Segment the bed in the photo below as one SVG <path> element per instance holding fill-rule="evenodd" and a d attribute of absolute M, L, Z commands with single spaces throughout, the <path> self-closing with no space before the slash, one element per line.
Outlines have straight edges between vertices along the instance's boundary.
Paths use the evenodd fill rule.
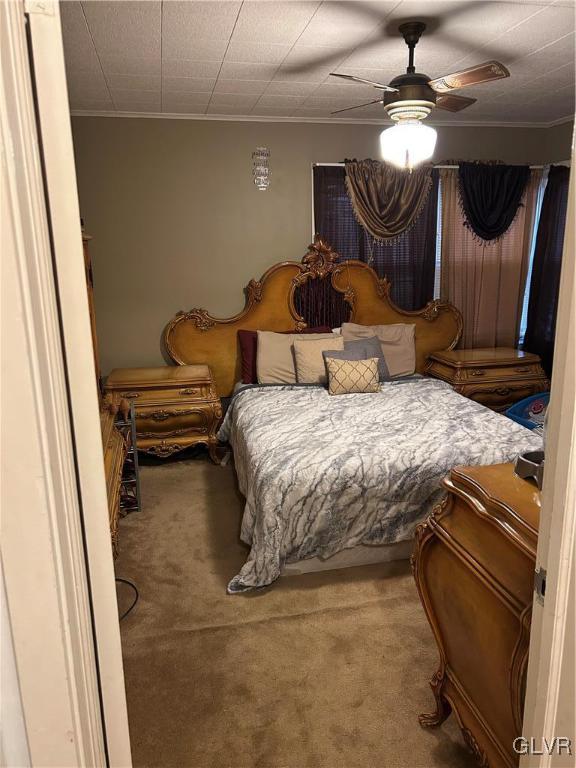
<path fill-rule="evenodd" d="M 379 553 L 372 559 L 390 559 L 379 555 L 393 547 L 405 556 L 415 527 L 438 500 L 441 480 L 453 466 L 461 464 L 490 464 L 510 461 L 520 452 L 541 448 L 541 438 L 508 419 L 454 392 L 447 383 L 421 376 L 429 353 L 456 346 L 463 327 L 459 311 L 449 304 L 435 300 L 418 312 L 401 311 L 390 299 L 390 285 L 363 262 L 342 262 L 327 244 L 316 238 L 301 262 L 283 262 L 272 267 L 260 281 L 249 281 L 245 310 L 233 318 L 217 319 L 201 308 L 179 313 L 167 326 L 164 337 L 167 352 L 176 364 L 209 363 L 221 397 L 232 397 L 218 437 L 232 446 L 240 490 L 246 498 L 241 537 L 251 551 L 240 573 L 232 576 L 227 591 L 237 593 L 268 585 L 292 566 L 315 562 L 345 561 L 347 552 Z M 376 393 L 330 396 L 324 387 L 311 385 L 237 385 L 241 375 L 237 330 L 300 331 L 308 325 L 333 327 L 347 320 L 364 325 L 407 323 L 415 325 L 416 375 L 384 383 Z"/>
<path fill-rule="evenodd" d="M 249 386 L 238 389 L 218 436 L 232 445 L 240 489 L 246 499 L 240 538 L 252 548 L 242 571 L 231 580 L 227 591 L 234 593 L 265 586 L 279 577 L 286 563 L 304 561 L 310 558 L 328 559 L 337 553 L 362 545 L 388 545 L 411 540 L 415 527 L 439 500 L 441 479 L 456 465 L 494 464 L 510 461 L 520 452 L 541 448 L 541 439 L 522 426 L 454 392 L 447 383 L 422 377 L 382 384 L 380 393 L 331 397 L 323 386 Z"/>

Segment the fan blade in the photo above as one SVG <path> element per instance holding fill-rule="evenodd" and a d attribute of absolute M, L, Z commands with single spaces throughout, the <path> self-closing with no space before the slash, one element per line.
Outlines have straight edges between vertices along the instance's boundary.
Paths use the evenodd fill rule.
<path fill-rule="evenodd" d="M 378 103 L 382 104 L 383 100 L 382 99 L 378 99 L 370 102 L 345 108 L 332 112 L 331 114 L 337 114 L 341 112 L 347 111 L 360 108 L 366 106 Z"/>
<path fill-rule="evenodd" d="M 436 92 L 443 93 L 473 85 L 509 77 L 510 73 L 500 62 L 492 60 L 461 71 L 444 76 L 430 81 L 429 84 Z"/>
<path fill-rule="evenodd" d="M 378 83 L 351 75 L 335 73 L 330 73 L 331 76 L 337 77 L 360 83 L 367 84 L 384 91 L 391 92 L 398 92 L 398 89 L 390 86 Z"/>
<path fill-rule="evenodd" d="M 457 112 L 466 108 L 477 101 L 477 99 L 469 98 L 453 94 L 447 94 L 445 95 L 438 95 L 436 102 L 436 107 L 452 112 Z"/>
<path fill-rule="evenodd" d="M 282 72 L 294 75 L 308 73 L 316 67 L 327 66 L 336 66 L 347 57 L 359 50 L 376 55 L 382 53 L 382 48 L 390 38 L 398 41 L 398 26 L 401 21 L 410 21 L 411 17 L 405 19 L 394 12 L 390 13 L 387 3 L 366 3 L 355 0 L 338 0 L 338 12 L 349 13 L 352 27 L 360 22 L 360 29 L 365 26 L 382 29 L 382 39 L 356 40 L 344 48 L 340 48 L 336 62 L 334 50 L 328 49 L 327 53 L 293 64 L 287 64 L 281 67 Z M 457 37 L 444 28 L 449 21 L 451 25 L 461 16 L 464 22 L 471 12 L 473 27 L 475 15 L 481 12 L 484 8 L 493 8 L 493 0 L 468 0 L 464 3 L 449 3 L 445 12 L 434 16 L 417 15 L 419 19 L 427 24 L 427 35 L 433 34 L 440 42 L 449 43 L 464 55 L 468 55 L 473 47 L 477 46 L 477 40 L 461 36 L 461 30 Z M 484 45 L 483 49 L 488 56 L 496 58 L 505 54 L 495 46 Z M 395 3 L 401 10 L 403 5 Z"/>

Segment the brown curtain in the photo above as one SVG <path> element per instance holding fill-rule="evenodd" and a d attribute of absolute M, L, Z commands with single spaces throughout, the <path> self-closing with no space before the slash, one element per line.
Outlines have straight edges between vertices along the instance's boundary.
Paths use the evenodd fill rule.
<path fill-rule="evenodd" d="M 409 172 L 375 160 L 351 161 L 346 159 L 345 164 L 347 188 L 355 214 L 360 224 L 376 239 L 386 241 L 397 237 L 409 229 L 419 216 L 425 204 L 432 185 L 431 167 L 420 168 Z"/>
<path fill-rule="evenodd" d="M 440 174 L 442 214 L 441 287 L 441 297 L 456 305 L 463 314 L 464 326 L 460 346 L 464 348 L 494 347 L 501 346 L 513 347 L 517 345 L 535 214 L 537 193 L 542 175 L 542 170 L 532 170 L 516 217 L 507 231 L 499 240 L 489 243 L 481 243 L 466 226 L 458 198 L 458 169 L 441 169 Z"/>

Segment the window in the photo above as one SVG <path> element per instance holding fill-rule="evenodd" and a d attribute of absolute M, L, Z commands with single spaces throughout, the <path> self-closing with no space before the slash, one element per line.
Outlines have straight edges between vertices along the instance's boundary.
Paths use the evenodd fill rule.
<path fill-rule="evenodd" d="M 438 184 L 438 200 L 437 209 L 436 232 L 435 266 L 434 289 L 434 299 L 439 299 L 441 294 L 441 261 L 442 239 L 442 183 L 439 177 Z"/>
<path fill-rule="evenodd" d="M 394 302 L 403 309 L 418 309 L 434 298 L 441 298 L 442 205 L 441 182 L 435 169 L 435 185 L 427 203 L 414 227 L 391 244 L 383 244 L 373 239 L 356 220 L 346 188 L 344 164 L 318 164 L 313 167 L 314 229 L 345 259 L 358 259 L 371 265 L 380 277 L 387 277 L 391 283 L 391 295 Z M 530 286 L 537 231 L 547 179 L 545 171 L 538 193 L 534 226 L 531 239 L 528 271 L 524 291 L 520 329 L 519 346 L 523 342 L 526 329 Z"/>
<path fill-rule="evenodd" d="M 545 170 L 537 194 L 536 207 L 534 221 L 534 226 L 531 238 L 528 269 L 527 274 L 523 300 L 519 334 L 518 346 L 522 347 L 526 333 L 528 314 L 529 298 L 533 264 L 538 228 L 544 195 L 547 183 L 547 170 Z"/>
<path fill-rule="evenodd" d="M 400 308 L 410 310 L 419 309 L 434 297 L 437 254 L 438 194 L 438 173 L 433 171 L 434 184 L 422 212 L 412 227 L 391 243 L 382 243 L 375 240 L 356 220 L 346 188 L 344 166 L 340 164 L 328 165 L 315 165 L 313 169 L 314 229 L 345 259 L 358 259 L 371 265 L 380 277 L 385 277 L 391 282 L 391 298 Z"/>

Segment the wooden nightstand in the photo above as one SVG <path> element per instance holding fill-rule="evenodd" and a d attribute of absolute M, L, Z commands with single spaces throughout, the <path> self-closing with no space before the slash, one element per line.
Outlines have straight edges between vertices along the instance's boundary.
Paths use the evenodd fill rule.
<path fill-rule="evenodd" d="M 134 401 L 136 418 L 136 434 L 138 450 L 160 457 L 167 457 L 192 445 L 203 444 L 207 446 L 211 459 L 218 464 L 216 430 L 222 415 L 221 401 L 217 395 L 210 368 L 206 365 L 184 365 L 150 368 L 126 368 L 113 370 L 106 381 L 105 390 Z"/>
<path fill-rule="evenodd" d="M 549 390 L 550 384 L 537 355 L 510 348 L 500 348 L 447 350 L 436 352 L 430 355 L 424 373 L 448 382 L 459 393 L 497 411 L 504 411 L 513 404 L 531 395 Z"/>

